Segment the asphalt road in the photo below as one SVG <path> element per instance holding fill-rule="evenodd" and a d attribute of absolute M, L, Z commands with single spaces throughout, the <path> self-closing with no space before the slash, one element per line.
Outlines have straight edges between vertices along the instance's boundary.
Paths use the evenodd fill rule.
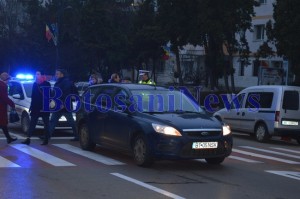
<path fill-rule="evenodd" d="M 234 150 L 231 156 L 224 161 L 220 166 L 210 165 L 201 160 L 185 161 L 158 161 L 150 168 L 143 168 L 136 166 L 130 156 L 98 147 L 95 152 L 87 152 L 80 149 L 79 143 L 69 141 L 72 136 L 70 131 L 56 131 L 54 140 L 53 138 L 48 146 L 40 146 L 41 140 L 35 136 L 30 146 L 19 144 L 25 136 L 16 128 L 10 128 L 13 134 L 20 139 L 9 146 L 1 133 L 0 138 L 0 188 L 1 198 L 10 199 L 25 198 L 110 198 L 114 199 L 123 198 L 141 198 L 145 199 L 160 198 L 190 198 L 229 199 L 233 198 L 242 199 L 246 198 L 265 199 L 300 199 L 299 193 L 300 181 L 300 147 L 295 141 L 289 142 L 283 142 L 277 138 L 266 144 L 258 143 L 251 136 L 234 134 Z M 41 135 L 42 131 L 38 131 L 36 136 Z"/>

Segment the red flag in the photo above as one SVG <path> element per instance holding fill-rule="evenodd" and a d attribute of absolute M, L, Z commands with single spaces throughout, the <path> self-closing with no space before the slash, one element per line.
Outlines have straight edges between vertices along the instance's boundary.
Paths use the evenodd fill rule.
<path fill-rule="evenodd" d="M 48 41 L 49 42 L 53 37 L 53 35 L 47 24 L 46 25 L 46 34 L 45 35 Z"/>

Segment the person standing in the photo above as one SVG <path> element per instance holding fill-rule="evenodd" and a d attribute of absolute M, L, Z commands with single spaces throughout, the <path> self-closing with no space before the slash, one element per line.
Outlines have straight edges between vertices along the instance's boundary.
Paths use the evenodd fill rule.
<path fill-rule="evenodd" d="M 95 85 L 100 83 L 99 80 L 99 79 L 96 74 L 91 74 L 91 76 L 89 78 L 89 86 Z"/>
<path fill-rule="evenodd" d="M 74 138 L 70 140 L 73 141 L 78 141 L 78 135 L 75 122 L 73 117 L 73 113 L 67 110 L 64 103 L 65 103 L 66 99 L 69 95 L 74 94 L 78 96 L 78 91 L 74 84 L 74 82 L 70 81 L 68 77 L 65 75 L 67 75 L 66 70 L 62 69 L 56 69 L 55 78 L 56 78 L 56 82 L 54 86 L 54 88 L 60 89 L 62 93 L 62 95 L 60 99 L 63 103 L 63 104 L 57 112 L 53 112 L 50 119 L 49 126 L 49 133 L 48 137 L 49 139 L 52 135 L 59 120 L 61 116 L 65 116 L 69 125 L 71 126 L 73 132 Z M 72 107 L 72 102 L 71 105 Z"/>
<path fill-rule="evenodd" d="M 107 81 L 110 83 L 120 83 L 121 80 L 119 75 L 117 73 L 113 73 L 111 76 L 111 78 Z"/>
<path fill-rule="evenodd" d="M 30 109 L 29 110 L 31 118 L 29 128 L 27 132 L 27 138 L 21 143 L 29 145 L 30 143 L 30 138 L 36 127 L 38 119 L 40 116 L 42 119 L 44 124 L 44 128 L 45 134 L 44 140 L 41 145 L 47 145 L 48 143 L 49 119 L 50 113 L 48 112 L 44 112 L 43 109 L 43 102 L 44 98 L 43 91 L 43 87 L 51 87 L 51 85 L 47 80 L 46 82 L 46 77 L 42 70 L 38 70 L 37 72 L 36 70 L 36 80 L 33 85 L 32 88 L 32 92 Z"/>
<path fill-rule="evenodd" d="M 141 79 L 138 83 L 141 84 L 146 84 L 155 85 L 155 82 L 149 78 L 149 73 L 150 71 L 143 70 L 139 70 L 139 75 Z"/>
<path fill-rule="evenodd" d="M 9 144 L 12 142 L 17 140 L 17 138 L 15 138 L 11 137 L 8 131 L 7 124 L 8 126 L 7 108 L 8 104 L 12 109 L 15 109 L 15 105 L 13 101 L 12 100 L 8 98 L 8 92 L 7 85 L 8 81 L 10 78 L 9 74 L 5 72 L 2 72 L 0 76 L 0 127 L 2 130 L 5 136 L 6 136 L 7 142 Z"/>

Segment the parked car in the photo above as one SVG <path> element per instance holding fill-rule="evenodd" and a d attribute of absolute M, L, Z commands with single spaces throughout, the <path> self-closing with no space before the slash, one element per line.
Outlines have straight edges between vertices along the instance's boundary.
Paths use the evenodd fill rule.
<path fill-rule="evenodd" d="M 14 78 L 8 82 L 8 94 L 10 99 L 15 103 L 16 109 L 17 112 L 20 118 L 20 121 L 15 124 L 19 124 L 21 128 L 23 133 L 26 133 L 28 130 L 30 122 L 30 115 L 29 110 L 31 102 L 32 87 L 34 82 L 33 77 L 34 76 L 30 76 L 30 78 Z M 59 120 L 57 127 L 57 130 L 61 128 L 66 129 L 70 128 L 67 123 L 66 117 L 62 116 Z M 39 128 L 43 127 L 43 122 L 41 118 L 39 118 L 37 125 L 38 129 Z M 50 82 L 50 83 L 53 87 L 55 82 L 51 81 Z M 74 119 L 76 119 L 76 115 L 74 112 Z"/>
<path fill-rule="evenodd" d="M 248 133 L 255 136 L 258 142 L 265 142 L 273 136 L 288 136 L 297 140 L 300 145 L 300 112 L 299 108 L 300 104 L 300 87 L 290 86 L 273 86 L 255 86 L 249 87 L 241 91 L 232 101 L 230 106 L 228 109 L 224 108 L 214 113 L 214 117 L 224 122 L 230 126 L 232 130 Z"/>
<path fill-rule="evenodd" d="M 179 91 L 151 85 L 131 84 L 102 84 L 89 87 L 83 95 L 79 110 L 76 115 L 78 128 L 80 144 L 82 149 L 87 150 L 93 150 L 97 144 L 107 148 L 127 152 L 132 155 L 136 164 L 140 166 L 150 166 L 155 160 L 162 159 L 205 159 L 208 163 L 215 164 L 219 164 L 223 162 L 225 158 L 231 154 L 233 142 L 231 132 L 228 126 L 224 125 L 215 118 L 208 116 L 204 110 L 195 102 Z"/>

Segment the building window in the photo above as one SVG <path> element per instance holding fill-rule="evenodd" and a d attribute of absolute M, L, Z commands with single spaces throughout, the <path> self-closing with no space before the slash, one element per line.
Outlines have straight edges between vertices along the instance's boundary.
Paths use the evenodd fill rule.
<path fill-rule="evenodd" d="M 258 60 L 254 60 L 253 63 L 253 76 L 258 76 L 260 64 L 260 61 Z"/>
<path fill-rule="evenodd" d="M 254 28 L 254 40 L 262 40 L 264 39 L 265 29 L 264 25 L 255 25 Z"/>
<path fill-rule="evenodd" d="M 239 74 L 240 76 L 244 76 L 245 64 L 247 63 L 243 60 L 241 61 L 240 62 L 240 69 Z"/>

